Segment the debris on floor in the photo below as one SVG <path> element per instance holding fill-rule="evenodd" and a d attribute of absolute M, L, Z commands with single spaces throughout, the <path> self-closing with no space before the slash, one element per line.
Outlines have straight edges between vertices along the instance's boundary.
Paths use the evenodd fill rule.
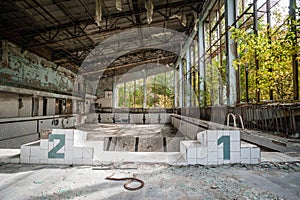
<path fill-rule="evenodd" d="M 125 189 L 132 191 L 141 189 L 142 187 L 143 189 L 144 183 L 145 185 L 144 181 L 143 181 L 139 179 L 134 176 L 133 177 L 117 178 L 113 178 L 114 174 L 105 178 L 107 180 L 119 181 L 123 181 L 127 180 L 127 182 L 123 185 Z M 139 182 L 140 184 L 139 186 L 135 187 L 131 187 L 128 185 L 132 183 L 133 182 Z"/>
<path fill-rule="evenodd" d="M 299 187 L 300 173 L 300 162 L 269 162 L 254 165 L 242 164 L 234 164 L 215 166 L 203 166 L 199 165 L 191 166 L 171 166 L 164 164 L 149 164 L 127 163 L 115 165 L 110 171 L 104 170 L 91 170 L 94 168 L 88 166 L 84 167 L 76 166 L 72 167 L 54 166 L 44 165 L 39 167 L 32 165 L 5 164 L 0 167 L 0 199 L 99 199 L 103 200 L 134 199 L 138 200 L 145 199 L 226 199 L 300 199 Z M 145 181 L 145 185 L 138 190 L 132 191 L 124 190 L 121 183 L 117 181 L 107 181 L 108 172 L 115 175 L 116 178 L 133 177 L 133 173 L 137 175 L 138 179 Z M 139 186 L 139 183 L 132 182 L 129 187 Z M 136 169 L 124 170 L 123 168 L 138 168 Z M 45 181 L 39 184 L 32 181 Z"/>

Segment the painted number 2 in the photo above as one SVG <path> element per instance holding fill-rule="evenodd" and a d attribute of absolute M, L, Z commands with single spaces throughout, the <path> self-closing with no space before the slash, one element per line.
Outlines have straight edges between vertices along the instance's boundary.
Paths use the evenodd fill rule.
<path fill-rule="evenodd" d="M 50 134 L 49 137 L 49 142 L 53 142 L 55 139 L 59 140 L 59 142 L 53 149 L 48 152 L 48 158 L 64 158 L 64 153 L 56 153 L 65 146 L 65 135 L 55 134 Z"/>
<path fill-rule="evenodd" d="M 223 136 L 219 138 L 217 142 L 218 144 L 218 146 L 223 143 L 223 154 L 224 160 L 230 160 L 230 136 L 224 136 L 223 134 Z"/>

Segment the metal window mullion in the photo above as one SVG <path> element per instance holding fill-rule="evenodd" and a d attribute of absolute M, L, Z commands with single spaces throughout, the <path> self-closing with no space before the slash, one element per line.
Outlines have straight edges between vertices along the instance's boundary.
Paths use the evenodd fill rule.
<path fill-rule="evenodd" d="M 227 61 L 226 66 L 226 70 L 227 84 L 226 82 L 227 88 L 227 104 L 229 105 L 233 105 L 237 103 L 237 97 L 236 72 L 234 67 L 233 66 L 233 60 L 236 59 L 236 54 L 237 54 L 236 50 L 236 45 L 233 39 L 230 38 L 231 34 L 228 30 L 231 25 L 235 23 L 236 16 L 235 11 L 235 0 L 229 0 L 225 1 L 225 14 L 226 34 L 226 55 L 227 53 L 226 59 Z"/>
<path fill-rule="evenodd" d="M 259 82 L 258 78 L 259 62 L 257 58 L 257 54 L 255 53 L 254 57 L 255 61 L 256 73 L 256 101 L 259 102 L 260 102 L 260 90 L 258 88 Z M 258 25 L 257 16 L 258 18 L 257 13 L 257 0 L 253 0 L 253 29 L 255 34 L 257 35 L 258 33 Z"/>

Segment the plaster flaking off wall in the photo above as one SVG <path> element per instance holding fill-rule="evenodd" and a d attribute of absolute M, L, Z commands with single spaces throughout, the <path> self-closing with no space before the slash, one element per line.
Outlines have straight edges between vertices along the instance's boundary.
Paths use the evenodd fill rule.
<path fill-rule="evenodd" d="M 8 43 L 9 44 L 2 48 L 7 48 L 7 54 L 3 57 L 7 56 L 8 64 L 5 66 L 2 61 L 2 66 L 0 69 L 0 74 L 2 78 L 2 83 L 10 85 L 20 85 L 27 88 L 47 90 L 49 91 L 67 93 L 72 93 L 73 89 L 73 80 L 71 72 L 63 72 L 58 70 L 58 66 L 54 63 L 46 60 L 38 56 L 28 52 L 21 53 L 21 49 L 12 44 Z"/>

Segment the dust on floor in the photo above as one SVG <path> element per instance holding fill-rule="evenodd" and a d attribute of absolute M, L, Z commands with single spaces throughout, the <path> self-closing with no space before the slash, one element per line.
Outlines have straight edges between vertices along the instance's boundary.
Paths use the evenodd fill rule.
<path fill-rule="evenodd" d="M 168 199 L 172 200 L 177 199 L 280 199 L 300 199 L 299 189 L 300 177 L 300 162 L 293 163 L 264 163 L 257 165 L 245 165 L 239 164 L 233 165 L 211 166 L 171 166 L 159 164 L 136 164 L 132 163 L 94 167 L 86 166 L 25 165 L 17 164 L 2 164 L 0 167 L 0 199 L 100 199 L 134 199 L 138 200 L 143 199 Z M 128 191 L 122 186 L 127 181 L 114 181 L 106 180 L 104 178 L 113 174 L 116 178 L 131 177 L 135 176 L 145 182 L 144 188 L 136 191 Z M 135 187 L 135 182 L 129 186 Z"/>

